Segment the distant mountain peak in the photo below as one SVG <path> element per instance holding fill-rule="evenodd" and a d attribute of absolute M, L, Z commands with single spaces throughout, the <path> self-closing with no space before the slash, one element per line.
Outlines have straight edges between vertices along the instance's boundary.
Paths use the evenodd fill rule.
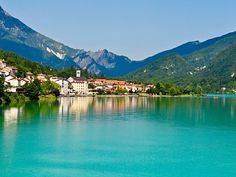
<path fill-rule="evenodd" d="M 5 50 L 17 53 L 24 57 L 37 62 L 55 67 L 56 68 L 74 67 L 87 68 L 88 71 L 94 73 L 102 73 L 105 75 L 123 75 L 129 72 L 129 67 L 128 65 L 132 62 L 126 57 L 117 55 L 111 52 L 106 49 L 95 51 L 89 51 L 71 48 L 62 44 L 43 35 L 32 29 L 26 25 L 18 19 L 10 15 L 0 6 L 0 48 Z M 123 66 L 127 66 L 127 70 L 126 68 L 125 72 Z"/>
<path fill-rule="evenodd" d="M 2 8 L 2 6 L 0 6 L 0 15 L 8 16 L 12 16 Z"/>
<path fill-rule="evenodd" d="M 0 12 L 4 11 L 1 5 L 0 6 Z"/>

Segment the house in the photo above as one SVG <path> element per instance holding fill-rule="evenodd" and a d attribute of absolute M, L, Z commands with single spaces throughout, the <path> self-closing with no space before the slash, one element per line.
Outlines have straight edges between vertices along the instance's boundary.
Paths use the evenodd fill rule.
<path fill-rule="evenodd" d="M 15 93 L 17 92 L 17 88 L 24 86 L 26 83 L 30 82 L 30 81 L 24 78 L 17 78 L 15 77 L 10 79 L 6 81 L 5 80 L 5 85 L 9 86 L 8 87 L 7 91 L 10 92 Z"/>
<path fill-rule="evenodd" d="M 6 67 L 6 62 L 5 64 L 4 60 L 0 60 L 0 69 L 2 69 Z"/>
<path fill-rule="evenodd" d="M 27 72 L 26 74 L 26 78 L 31 81 L 35 80 L 34 79 L 34 77 L 32 73 L 31 72 Z"/>
<path fill-rule="evenodd" d="M 72 91 L 70 91 L 70 94 L 74 94 L 73 93 L 77 95 L 88 95 L 89 93 L 88 87 L 88 83 L 87 79 L 86 79 L 82 77 L 81 76 L 81 72 L 82 71 L 78 70 L 76 72 L 76 77 L 71 77 L 67 79 L 69 83 L 69 88 L 71 85 Z"/>
<path fill-rule="evenodd" d="M 143 90 L 143 85 L 141 84 L 127 83 L 123 88 L 129 91 L 130 92 L 139 92 Z"/>
<path fill-rule="evenodd" d="M 47 76 L 44 74 L 38 74 L 36 78 L 41 82 L 45 82 L 48 81 Z"/>
<path fill-rule="evenodd" d="M 103 79 L 96 79 L 90 82 L 93 83 L 95 85 L 101 85 L 99 86 L 104 85 L 118 85 L 119 86 L 127 84 L 126 83 L 126 81 L 115 80 Z"/>
<path fill-rule="evenodd" d="M 15 67 L 9 67 L 10 69 L 10 74 L 16 75 L 18 71 L 19 70 Z"/>
<path fill-rule="evenodd" d="M 11 68 L 10 67 L 7 67 L 0 69 L 0 74 L 4 76 L 5 77 L 11 74 Z"/>
<path fill-rule="evenodd" d="M 155 85 L 153 84 L 149 84 L 145 86 L 144 91 L 146 91 L 152 88 L 155 88 Z"/>
<path fill-rule="evenodd" d="M 81 77 L 70 77 L 68 80 L 70 83 L 73 89 L 73 92 L 75 92 L 75 94 L 80 95 L 87 95 L 88 93 L 88 82 L 85 78 Z"/>
<path fill-rule="evenodd" d="M 10 75 L 5 76 L 5 82 L 7 82 L 12 79 L 17 77 L 13 76 L 15 75 L 8 74 Z"/>
<path fill-rule="evenodd" d="M 69 81 L 63 78 L 57 77 L 52 77 L 51 76 L 50 81 L 53 82 L 57 83 L 60 87 L 60 94 L 63 95 L 68 95 L 70 90 L 69 89 Z"/>

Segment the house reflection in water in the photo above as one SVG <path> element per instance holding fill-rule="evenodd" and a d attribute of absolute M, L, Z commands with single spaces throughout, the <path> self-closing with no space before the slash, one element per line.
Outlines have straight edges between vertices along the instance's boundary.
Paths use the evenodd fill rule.
<path fill-rule="evenodd" d="M 59 114 L 62 118 L 66 118 L 71 116 L 74 118 L 81 118 L 81 115 L 84 115 L 90 112 L 91 113 L 98 113 L 119 112 L 124 112 L 130 110 L 135 109 L 138 107 L 149 107 L 148 100 L 144 98 L 132 97 L 114 97 L 116 98 L 110 97 L 99 97 L 95 98 L 91 97 L 72 97 L 74 98 L 66 97 L 62 97 L 59 101 L 60 104 L 59 109 Z"/>
<path fill-rule="evenodd" d="M 98 98 L 94 101 L 93 108 L 95 112 L 124 112 L 130 109 L 135 109 L 138 105 L 139 102 L 137 101 L 140 100 L 136 97 L 124 97 L 112 98 L 108 97 L 106 98 Z"/>
<path fill-rule="evenodd" d="M 63 97 L 59 99 L 60 104 L 59 111 L 59 115 L 63 118 L 68 117 L 66 116 L 71 115 L 76 118 L 80 118 L 81 114 L 87 114 L 89 110 L 95 112 L 99 113 L 104 112 L 110 112 L 117 111 L 121 112 L 131 108 L 135 108 L 137 106 L 138 102 L 137 103 L 137 98 L 131 97 L 112 98 L 106 97 L 108 98 L 103 98 L 83 97 L 79 97 L 73 98 L 67 97 Z"/>
<path fill-rule="evenodd" d="M 61 97 L 59 101 L 60 104 L 59 109 L 59 115 L 64 119 L 69 117 L 69 115 L 73 117 L 74 118 L 79 119 L 81 116 L 81 114 L 86 114 L 88 112 L 89 106 L 90 105 L 92 104 L 93 100 L 93 98 L 87 97 Z"/>
<path fill-rule="evenodd" d="M 20 107 L 14 107 L 6 109 L 3 112 L 4 122 L 4 126 L 6 127 L 10 126 L 14 124 L 17 124 L 19 116 L 22 114 L 22 107 L 18 108 Z"/>

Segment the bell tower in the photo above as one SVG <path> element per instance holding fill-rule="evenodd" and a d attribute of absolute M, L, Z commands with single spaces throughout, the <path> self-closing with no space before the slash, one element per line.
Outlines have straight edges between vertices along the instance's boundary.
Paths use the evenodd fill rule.
<path fill-rule="evenodd" d="M 81 77 L 81 71 L 80 70 L 76 70 L 76 77 L 79 77 L 77 78 Z"/>

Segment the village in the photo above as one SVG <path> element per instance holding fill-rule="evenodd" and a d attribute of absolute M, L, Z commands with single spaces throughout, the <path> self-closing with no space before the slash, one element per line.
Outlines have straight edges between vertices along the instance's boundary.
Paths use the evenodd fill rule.
<path fill-rule="evenodd" d="M 18 71 L 16 67 L 11 66 L 7 66 L 7 65 L 4 61 L 0 59 L 0 76 L 4 76 L 4 84 L 7 88 L 6 92 L 13 93 L 17 93 L 17 90 L 25 85 L 25 84 L 30 83 L 37 79 L 42 83 L 48 81 L 56 83 L 60 86 L 60 96 L 91 96 L 103 93 L 104 94 L 112 94 L 116 93 L 127 94 L 134 94 L 144 92 L 155 86 L 152 84 L 148 85 L 142 84 L 138 84 L 124 81 L 120 80 L 108 79 L 92 79 L 94 78 L 87 79 L 81 76 L 81 70 L 76 70 L 76 77 L 63 78 L 51 75 L 41 74 L 34 75 L 30 72 L 27 72 L 25 78 L 19 78 L 16 76 Z"/>

